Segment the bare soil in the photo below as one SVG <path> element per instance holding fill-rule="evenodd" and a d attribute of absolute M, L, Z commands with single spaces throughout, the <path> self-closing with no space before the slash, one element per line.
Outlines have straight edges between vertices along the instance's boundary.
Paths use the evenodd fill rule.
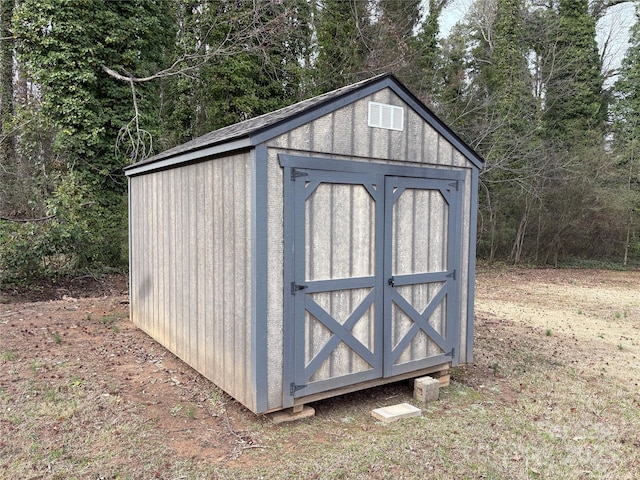
<path fill-rule="evenodd" d="M 531 329 L 546 336 L 562 337 L 565 344 L 571 343 L 570 355 L 583 366 L 609 370 L 622 383 L 640 386 L 640 362 L 636 361 L 640 356 L 640 272 L 628 272 L 600 270 L 514 269 L 482 270 L 477 279 L 477 298 L 474 310 L 482 325 L 504 321 L 516 327 Z"/>
<path fill-rule="evenodd" d="M 33 292 L 4 289 L 0 296 L 0 357 L 0 478 L 240 478 L 242 472 L 257 479 L 256 471 L 279 471 L 278 462 L 299 462 L 306 457 L 319 459 L 313 474 L 291 475 L 300 478 L 420 478 L 430 471 L 442 478 L 547 478 L 544 468 L 566 473 L 554 478 L 636 478 L 624 459 L 640 455 L 640 436 L 635 429 L 640 413 L 640 272 L 506 268 L 480 269 L 477 277 L 475 363 L 454 369 L 451 391 L 443 390 L 444 400 L 424 411 L 431 414 L 430 435 L 421 435 L 419 442 L 435 442 L 423 451 L 439 454 L 404 464 L 419 447 L 401 445 L 402 461 L 391 461 L 398 440 L 383 448 L 384 440 L 395 432 L 372 421 L 369 410 L 390 402 L 412 401 L 410 385 L 404 382 L 316 403 L 316 417 L 299 426 L 273 426 L 266 417 L 256 417 L 129 322 L 126 278 L 87 279 L 55 285 Z M 464 419 L 478 411 L 478 436 L 491 435 L 492 429 L 499 429 L 499 418 L 518 418 L 527 413 L 536 427 L 557 436 L 581 425 L 575 412 L 593 409 L 600 419 L 572 436 L 572 442 L 595 442 L 588 432 L 596 426 L 604 432 L 603 456 L 612 454 L 608 434 L 624 452 L 622 461 L 615 459 L 603 471 L 551 464 L 535 457 L 537 436 L 531 446 L 518 439 L 502 446 L 508 434 L 487 438 L 484 443 L 498 442 L 489 452 L 477 444 L 477 458 L 463 448 L 455 463 L 446 463 L 447 442 L 455 441 L 459 450 L 462 428 L 471 431 L 473 422 Z M 359 474 L 350 470 L 349 449 L 357 449 L 364 438 L 385 451 L 382 457 L 355 461 L 369 462 Z M 607 418 L 603 411 L 611 404 L 622 405 L 619 415 Z M 585 455 L 598 458 L 598 443 L 589 443 Z M 320 459 L 323 451 L 337 448 L 333 460 Z M 590 462 L 574 452 L 578 466 Z M 460 473 L 477 468 L 479 472 L 462 477 Z M 447 430 L 439 439 L 435 427 Z M 492 456 L 505 449 L 499 462 Z M 440 418 L 450 421 L 437 427 Z"/>
<path fill-rule="evenodd" d="M 38 396 L 55 401 L 56 394 L 76 389 L 95 397 L 100 416 L 115 418 L 123 412 L 131 411 L 142 417 L 141 424 L 153 425 L 154 440 L 168 445 L 180 457 L 221 461 L 231 459 L 238 455 L 238 449 L 252 444 L 252 438 L 243 435 L 243 418 L 253 414 L 218 390 L 207 380 L 151 339 L 128 320 L 129 304 L 125 278 L 118 276 L 96 281 L 65 283 L 65 287 L 53 286 L 46 291 L 61 299 L 33 302 L 21 301 L 0 305 L 0 353 L 11 368 L 3 367 L 0 372 L 0 386 L 5 396 L 0 404 L 7 409 L 21 397 Z M 67 415 L 61 415 L 50 428 L 38 431 L 39 444 L 56 446 Z M 43 290 L 5 293 L 5 299 L 22 300 L 30 296 L 42 297 Z M 0 426 L 0 439 L 7 439 L 15 427 L 4 420 Z M 43 381 L 47 387 L 34 388 L 30 394 L 24 391 L 25 379 L 33 385 Z"/>

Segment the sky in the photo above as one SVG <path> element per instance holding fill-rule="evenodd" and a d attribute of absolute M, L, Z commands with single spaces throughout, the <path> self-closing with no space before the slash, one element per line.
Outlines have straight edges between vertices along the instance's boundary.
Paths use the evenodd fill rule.
<path fill-rule="evenodd" d="M 601 53 L 607 38 L 610 38 L 608 50 L 604 64 L 605 71 L 618 68 L 627 48 L 630 30 L 635 20 L 634 9 L 634 5 L 631 1 L 609 8 L 606 14 L 597 25 L 597 38 Z M 443 12 L 440 22 L 440 30 L 442 36 L 447 36 L 453 26 L 465 16 L 473 3 L 473 0 L 454 0 Z"/>
<path fill-rule="evenodd" d="M 610 68 L 618 68 L 625 54 L 628 44 L 630 34 L 630 30 L 635 21 L 635 7 L 633 3 L 629 2 L 623 4 L 617 5 L 608 9 L 607 13 L 597 26 L 598 41 L 601 51 L 601 55 L 605 39 L 609 36 L 611 38 L 609 52 L 604 64 L 605 69 Z M 607 59 L 612 63 L 607 66 Z"/>

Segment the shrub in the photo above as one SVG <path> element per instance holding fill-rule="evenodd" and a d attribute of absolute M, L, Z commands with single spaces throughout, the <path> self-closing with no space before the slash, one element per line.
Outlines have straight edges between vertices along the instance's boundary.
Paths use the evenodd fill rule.
<path fill-rule="evenodd" d="M 52 197 L 47 201 L 45 215 L 36 221 L 21 223 L 0 221 L 0 281 L 28 281 L 56 275 L 67 275 L 90 269 L 103 270 L 107 267 L 121 268 L 126 265 L 126 251 L 123 247 L 126 242 L 126 206 L 122 197 L 116 195 L 111 199 L 99 199 L 94 196 L 88 187 L 81 182 L 75 174 L 71 173 L 64 177 L 59 183 Z"/>

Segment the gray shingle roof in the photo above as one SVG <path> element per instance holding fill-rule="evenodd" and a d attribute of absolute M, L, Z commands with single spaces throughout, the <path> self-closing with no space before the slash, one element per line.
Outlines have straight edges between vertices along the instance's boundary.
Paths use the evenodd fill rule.
<path fill-rule="evenodd" d="M 242 138 L 249 137 L 253 134 L 261 132 L 267 128 L 272 127 L 292 117 L 319 107 L 331 101 L 385 77 L 391 77 L 388 73 L 343 87 L 260 116 L 256 117 L 210 132 L 206 134 L 141 161 L 127 168 L 137 167 L 188 152 Z"/>
<path fill-rule="evenodd" d="M 434 128 L 467 158 L 480 169 L 485 161 L 391 74 L 384 74 L 349 85 L 254 118 L 213 131 L 125 168 L 129 175 L 157 168 L 165 168 L 170 165 L 175 165 L 213 154 L 217 154 L 257 145 L 313 119 L 337 109 L 359 97 L 367 95 L 388 86 L 399 95 Z"/>

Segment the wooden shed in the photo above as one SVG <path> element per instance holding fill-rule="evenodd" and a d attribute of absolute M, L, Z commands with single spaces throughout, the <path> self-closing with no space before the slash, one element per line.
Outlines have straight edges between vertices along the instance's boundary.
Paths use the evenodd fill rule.
<path fill-rule="evenodd" d="M 392 75 L 384 75 L 354 84 L 253 119 L 223 128 L 128 167 L 129 194 L 131 318 L 140 328 L 255 413 L 273 412 L 349 391 L 441 371 L 472 360 L 475 243 L 478 176 L 483 161 Z"/>

